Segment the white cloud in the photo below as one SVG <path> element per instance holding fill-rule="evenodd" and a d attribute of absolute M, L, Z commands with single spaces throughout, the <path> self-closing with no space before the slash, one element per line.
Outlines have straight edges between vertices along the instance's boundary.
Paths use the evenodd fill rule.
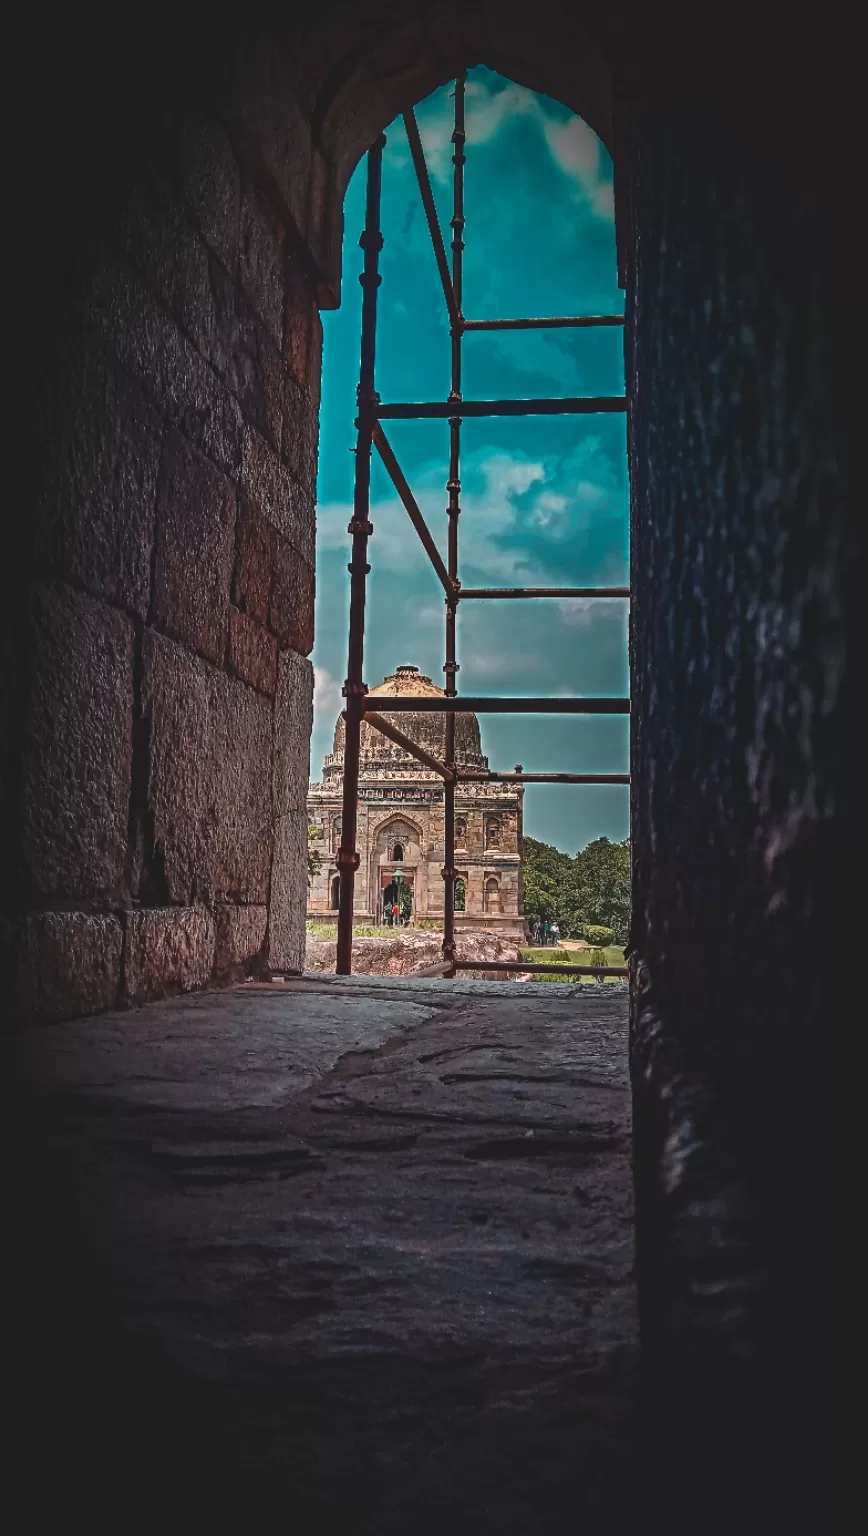
<path fill-rule="evenodd" d="M 336 715 L 340 713 L 343 707 L 343 700 L 340 683 L 324 668 L 314 665 L 314 714 L 318 721 L 323 717 L 329 722 L 333 722 Z"/>

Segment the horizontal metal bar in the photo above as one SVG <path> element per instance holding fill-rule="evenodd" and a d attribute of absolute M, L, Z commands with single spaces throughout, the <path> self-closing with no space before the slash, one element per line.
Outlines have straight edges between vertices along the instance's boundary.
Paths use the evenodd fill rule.
<path fill-rule="evenodd" d="M 462 588 L 456 595 L 461 599 L 525 599 L 548 598 L 581 599 L 628 599 L 630 595 L 630 587 L 588 588 L 530 588 L 526 589 L 498 588 Z"/>
<path fill-rule="evenodd" d="M 365 710 L 365 722 L 432 770 L 447 782 L 452 782 L 454 778 L 453 771 L 433 756 L 376 712 Z"/>
<path fill-rule="evenodd" d="M 437 402 L 377 404 L 373 407 L 373 414 L 379 419 L 446 419 L 450 418 L 552 415 L 576 415 L 625 412 L 626 408 L 626 396 L 599 396 L 570 398 L 484 401 L 468 400 Z"/>
<path fill-rule="evenodd" d="M 598 785 L 627 785 L 631 782 L 629 773 L 615 774 L 536 773 L 512 772 L 507 773 L 462 771 L 456 771 L 456 783 L 479 783 L 556 783 Z"/>
<path fill-rule="evenodd" d="M 410 108 L 403 116 L 404 123 L 437 265 L 452 326 L 460 330 L 462 324 L 452 279 L 449 271 L 443 238 L 433 196 L 425 156 L 414 111 Z"/>
<path fill-rule="evenodd" d="M 452 594 L 455 589 L 422 513 L 398 464 L 393 451 L 380 425 L 376 424 L 373 430 L 373 441 L 398 495 L 405 508 L 437 575 L 447 594 Z"/>
<path fill-rule="evenodd" d="M 464 331 L 496 331 L 542 329 L 578 328 L 624 326 L 624 315 L 583 315 L 585 316 L 505 319 L 491 319 L 463 320 Z"/>
<path fill-rule="evenodd" d="M 454 969 L 454 962 L 448 961 L 443 961 L 408 973 L 409 977 L 420 978 L 442 976 Z"/>
<path fill-rule="evenodd" d="M 440 695 L 401 696 L 376 695 L 376 706 L 389 712 L 504 713 L 535 713 L 603 715 L 628 714 L 630 707 L 629 700 L 625 698 L 506 698 L 471 696 L 460 697 Z M 370 717 L 369 706 L 363 700 L 362 711 L 366 718 Z"/>
<path fill-rule="evenodd" d="M 516 972 L 534 972 L 579 975 L 628 977 L 629 973 L 627 967 L 600 967 L 573 965 L 559 965 L 535 962 L 477 961 L 463 961 L 456 959 L 453 966 L 458 970 L 502 970 Z"/>

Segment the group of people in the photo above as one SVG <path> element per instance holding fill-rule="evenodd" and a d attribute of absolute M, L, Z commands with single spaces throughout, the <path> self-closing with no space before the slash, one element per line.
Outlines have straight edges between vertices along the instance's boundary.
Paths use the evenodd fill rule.
<path fill-rule="evenodd" d="M 410 915 L 408 911 L 403 911 L 397 902 L 393 903 L 386 902 L 383 908 L 383 921 L 385 926 L 399 926 L 406 925 L 409 921 Z"/>
<path fill-rule="evenodd" d="M 551 922 L 537 918 L 533 920 L 531 927 L 531 934 L 533 942 L 536 947 L 547 947 L 551 945 L 557 946 L 560 940 L 560 930 L 557 922 Z"/>

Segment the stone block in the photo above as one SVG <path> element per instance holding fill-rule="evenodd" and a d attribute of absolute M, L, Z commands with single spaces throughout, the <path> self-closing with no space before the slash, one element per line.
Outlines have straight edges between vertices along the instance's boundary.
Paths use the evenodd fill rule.
<path fill-rule="evenodd" d="M 145 909 L 129 912 L 126 921 L 126 943 L 124 973 L 124 997 L 132 1003 L 180 991 L 189 991 L 205 985 L 212 975 L 215 955 L 215 925 L 211 914 L 203 907 Z"/>
<path fill-rule="evenodd" d="M 277 645 L 273 636 L 252 618 L 232 606 L 229 611 L 229 645 L 228 658 L 230 667 L 241 679 L 268 696 L 274 696 L 277 676 Z"/>
<path fill-rule="evenodd" d="M 269 625 L 282 644 L 305 656 L 313 649 L 314 636 L 314 610 L 315 588 L 314 573 L 307 563 L 287 541 L 276 536 L 274 543 L 273 574 L 269 613 Z"/>
<path fill-rule="evenodd" d="M 209 250 L 199 235 L 182 197 L 160 172 L 151 166 L 138 176 L 119 223 L 119 239 L 129 259 L 144 275 L 198 349 L 206 355 L 213 326 L 213 298 L 209 273 Z"/>
<path fill-rule="evenodd" d="M 291 543 L 308 562 L 313 566 L 315 529 L 311 497 L 304 495 L 275 452 L 261 435 L 248 428 L 244 436 L 240 490 L 245 501 Z"/>
<path fill-rule="evenodd" d="M 275 342 L 220 263 L 212 258 L 210 266 L 211 283 L 214 300 L 215 324 L 210 346 L 210 360 L 236 398 L 244 416 L 276 449 L 280 449 L 284 411 L 283 396 L 285 371 Z"/>
<path fill-rule="evenodd" d="M 283 415 L 281 449 L 283 459 L 304 494 L 314 495 L 317 475 L 319 426 L 318 413 L 309 391 L 287 372 L 283 382 Z"/>
<path fill-rule="evenodd" d="M 274 855 L 272 868 L 267 951 L 269 967 L 273 970 L 299 972 L 303 969 L 306 942 L 307 876 L 307 813 L 306 809 L 289 811 L 275 820 Z"/>
<path fill-rule="evenodd" d="M 277 817 L 288 811 L 302 810 L 307 804 L 310 767 L 310 745 L 313 721 L 313 670 L 310 661 L 290 651 L 280 655 L 278 671 L 278 683 L 274 719 L 274 809 Z"/>
<path fill-rule="evenodd" d="M 179 173 L 195 219 L 204 239 L 219 257 L 232 277 L 236 274 L 238 259 L 241 179 L 238 164 L 226 134 L 219 124 L 201 113 L 190 111 L 183 117 L 179 136 L 178 159 Z"/>
<path fill-rule="evenodd" d="M 299 256 L 296 254 L 287 264 L 285 313 L 284 318 L 284 355 L 293 376 L 308 391 L 315 409 L 319 408 L 322 346 L 322 324 L 314 297 L 305 276 Z"/>
<path fill-rule="evenodd" d="M 106 899 L 116 895 L 121 885 L 126 855 L 132 754 L 133 662 L 133 625 L 125 616 L 95 600 L 59 585 L 42 585 L 31 591 L 29 603 L 29 678 L 22 740 L 21 797 L 17 811 L 22 865 L 33 891 L 43 897 Z"/>
<path fill-rule="evenodd" d="M 36 443 L 30 465 L 34 493 L 23 528 L 33 559 L 42 570 L 70 579 L 90 592 L 146 616 L 148 610 L 157 476 L 163 429 L 158 412 L 115 362 L 95 346 L 69 344 L 56 369 L 43 372 L 31 422 Z"/>
<path fill-rule="evenodd" d="M 219 906 L 215 912 L 216 932 L 215 972 L 221 976 L 248 971 L 251 963 L 262 951 L 266 939 L 268 908 L 264 905 L 249 906 Z"/>
<path fill-rule="evenodd" d="M 251 186 L 246 189 L 242 202 L 239 272 L 242 289 L 253 309 L 268 328 L 278 348 L 283 344 L 284 274 L 284 252 L 285 230 L 268 206 L 262 192 Z"/>
<path fill-rule="evenodd" d="M 0 949 L 4 957 L 4 974 L 15 1017 L 19 1022 L 52 1020 L 96 1012 L 116 1005 L 120 984 L 123 929 L 118 918 L 77 912 L 31 912 L 1 923 Z"/>
<path fill-rule="evenodd" d="M 236 561 L 232 592 L 233 604 L 261 623 L 267 622 L 269 610 L 273 570 L 275 535 L 272 526 L 253 511 L 249 503 L 242 497 L 239 510 L 236 540 Z"/>
<path fill-rule="evenodd" d="M 173 425 L 229 475 L 237 475 L 240 466 L 242 417 L 238 403 L 137 274 L 121 257 L 104 263 L 94 275 L 88 309 L 90 322 L 124 367 L 140 380 L 147 393 Z"/>
<path fill-rule="evenodd" d="M 266 901 L 272 848 L 272 703 L 239 680 L 227 676 L 150 630 L 145 634 L 142 707 L 150 738 L 147 809 L 154 858 L 159 861 L 169 900 L 187 905 L 196 900 L 262 903 Z"/>
<path fill-rule="evenodd" d="M 153 620 L 159 628 L 188 644 L 210 660 L 219 661 L 223 658 L 235 542 L 236 491 L 233 483 L 176 432 L 169 432 L 165 443 L 158 490 L 154 579 Z"/>

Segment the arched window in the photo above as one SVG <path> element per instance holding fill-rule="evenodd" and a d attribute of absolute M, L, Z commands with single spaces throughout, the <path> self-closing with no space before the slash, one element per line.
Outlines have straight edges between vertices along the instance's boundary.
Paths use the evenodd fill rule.
<path fill-rule="evenodd" d="M 491 877 L 486 880 L 484 891 L 484 909 L 486 913 L 501 913 L 501 899 L 499 882 L 496 878 Z"/>
<path fill-rule="evenodd" d="M 404 846 L 401 842 L 396 842 L 393 846 L 391 856 L 393 862 L 401 862 L 405 859 Z"/>
<path fill-rule="evenodd" d="M 486 818 L 486 831 L 485 846 L 489 849 L 498 849 L 501 847 L 502 835 L 502 824 L 501 817 L 497 815 L 492 815 Z"/>
<path fill-rule="evenodd" d="M 459 876 L 455 882 L 455 890 L 454 903 L 456 912 L 465 912 L 466 908 L 466 883 L 463 877 Z"/>
<path fill-rule="evenodd" d="M 330 885 L 330 909 L 336 912 L 339 908 L 340 876 L 334 875 L 331 880 Z"/>
<path fill-rule="evenodd" d="M 467 832 L 468 826 L 468 819 L 466 815 L 457 815 L 455 818 L 455 845 L 462 848 L 466 847 Z"/>

